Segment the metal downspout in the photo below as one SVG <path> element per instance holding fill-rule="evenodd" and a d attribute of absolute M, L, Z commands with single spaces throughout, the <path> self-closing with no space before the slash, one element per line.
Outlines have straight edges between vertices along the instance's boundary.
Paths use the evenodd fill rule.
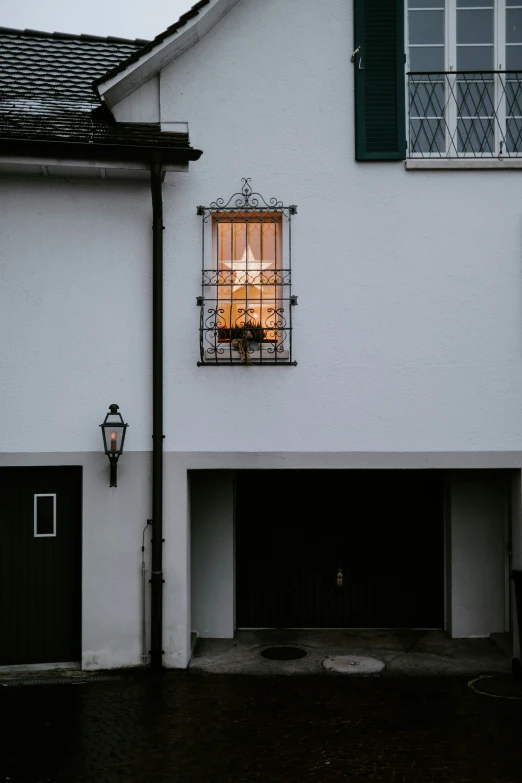
<path fill-rule="evenodd" d="M 151 168 L 151 192 L 152 196 L 153 232 L 152 321 L 152 393 L 153 415 L 152 488 L 152 527 L 151 610 L 151 668 L 159 671 L 162 667 L 163 624 L 162 620 L 163 598 L 163 575 L 162 554 L 163 532 L 163 342 L 163 233 L 162 168 L 161 163 L 152 163 Z"/>

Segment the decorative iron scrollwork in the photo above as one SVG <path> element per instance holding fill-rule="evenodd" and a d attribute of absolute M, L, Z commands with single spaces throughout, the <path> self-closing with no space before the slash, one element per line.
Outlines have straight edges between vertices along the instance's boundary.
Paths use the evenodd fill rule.
<path fill-rule="evenodd" d="M 228 200 L 219 197 L 208 206 L 197 206 L 197 214 L 202 217 L 202 265 L 201 296 L 196 297 L 200 311 L 200 366 L 229 364 L 234 365 L 251 365 L 258 364 L 296 366 L 292 354 L 292 309 L 297 303 L 297 297 L 291 293 L 292 278 L 291 269 L 291 218 L 298 213 L 295 205 L 286 206 L 277 198 L 266 199 L 252 188 L 250 178 L 243 178 L 241 190 L 233 194 Z"/>
<path fill-rule="evenodd" d="M 289 221 L 291 216 L 297 214 L 297 205 L 284 206 L 283 202 L 274 197 L 267 200 L 258 192 L 254 192 L 250 184 L 252 178 L 241 178 L 242 186 L 241 190 L 235 193 L 225 202 L 225 198 L 219 198 L 214 201 L 207 207 L 201 205 L 197 207 L 197 214 L 203 217 L 204 222 L 208 222 L 210 216 L 214 213 L 229 211 L 266 211 L 270 212 L 275 211 L 279 212 L 284 216 L 285 220 Z"/>

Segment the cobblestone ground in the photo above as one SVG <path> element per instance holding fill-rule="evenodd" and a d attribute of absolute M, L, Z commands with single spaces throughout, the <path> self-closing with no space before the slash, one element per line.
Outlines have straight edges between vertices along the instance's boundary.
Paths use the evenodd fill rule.
<path fill-rule="evenodd" d="M 0 713 L 2 717 L 0 781 L 91 783 L 124 783 L 135 780 L 150 783 L 204 783 L 310 781 L 384 781 L 388 783 L 517 783 L 522 780 L 522 701 L 509 701 L 478 695 L 467 688 L 467 678 L 362 678 L 298 676 L 275 677 L 205 675 L 174 671 L 157 679 L 141 675 L 114 682 L 95 682 L 90 684 L 0 687 Z"/>

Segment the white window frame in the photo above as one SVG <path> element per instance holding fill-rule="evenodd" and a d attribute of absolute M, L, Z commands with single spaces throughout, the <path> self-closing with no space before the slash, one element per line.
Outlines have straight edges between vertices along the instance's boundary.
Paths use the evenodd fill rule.
<path fill-rule="evenodd" d="M 447 101 L 446 95 L 446 116 L 445 155 L 435 152 L 421 152 L 409 153 L 408 158 L 424 158 L 493 159 L 501 157 L 499 127 L 504 128 L 504 139 L 507 133 L 506 98 L 505 92 L 500 103 L 494 98 L 496 117 L 494 121 L 494 144 L 492 153 L 459 152 L 451 156 L 457 140 L 457 106 L 455 100 Z M 444 70 L 447 72 L 456 71 L 457 63 L 457 0 L 445 0 L 430 7 L 415 10 L 417 12 L 438 10 L 444 4 L 445 24 Z M 506 40 L 506 9 L 522 9 L 522 0 L 516 5 L 506 6 L 506 0 L 490 0 L 494 10 L 493 55 L 493 70 L 506 70 L 506 47 L 514 44 L 508 44 Z M 406 73 L 410 70 L 409 11 L 408 2 L 405 2 Z M 406 99 L 408 150 L 411 150 L 409 80 L 406 75 Z M 497 75 L 494 79 L 495 96 L 499 94 L 500 77 Z M 522 157 L 522 151 L 509 153 L 509 158 Z M 469 10 L 487 10 L 482 6 L 470 6 Z M 461 44 L 461 46 L 478 46 L 475 44 Z M 431 47 L 427 43 L 416 46 Z M 456 95 L 456 84 L 453 89 Z"/>
<path fill-rule="evenodd" d="M 56 493 L 39 493 L 34 495 L 34 537 L 56 537 L 56 519 L 57 497 Z M 54 499 L 53 504 L 53 533 L 39 534 L 37 531 L 37 518 L 38 498 L 40 497 L 51 497 Z"/>

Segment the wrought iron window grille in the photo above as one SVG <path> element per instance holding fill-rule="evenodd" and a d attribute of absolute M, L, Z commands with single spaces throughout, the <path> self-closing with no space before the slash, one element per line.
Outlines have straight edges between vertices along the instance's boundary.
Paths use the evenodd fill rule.
<path fill-rule="evenodd" d="M 202 219 L 202 264 L 201 295 L 196 298 L 200 312 L 200 325 L 199 329 L 200 357 L 197 366 L 246 365 L 297 366 L 292 354 L 293 308 L 297 303 L 297 297 L 292 292 L 291 257 L 292 249 L 291 222 L 298 209 L 295 205 L 286 206 L 276 198 L 265 199 L 260 193 L 253 191 L 250 178 L 243 178 L 241 190 L 235 193 L 227 200 L 219 198 L 208 206 L 197 206 L 197 213 Z"/>
<path fill-rule="evenodd" d="M 428 73 L 408 72 L 409 92 L 409 134 L 408 157 L 472 158 L 512 158 L 522 156 L 522 72 L 510 71 L 446 71 Z"/>

